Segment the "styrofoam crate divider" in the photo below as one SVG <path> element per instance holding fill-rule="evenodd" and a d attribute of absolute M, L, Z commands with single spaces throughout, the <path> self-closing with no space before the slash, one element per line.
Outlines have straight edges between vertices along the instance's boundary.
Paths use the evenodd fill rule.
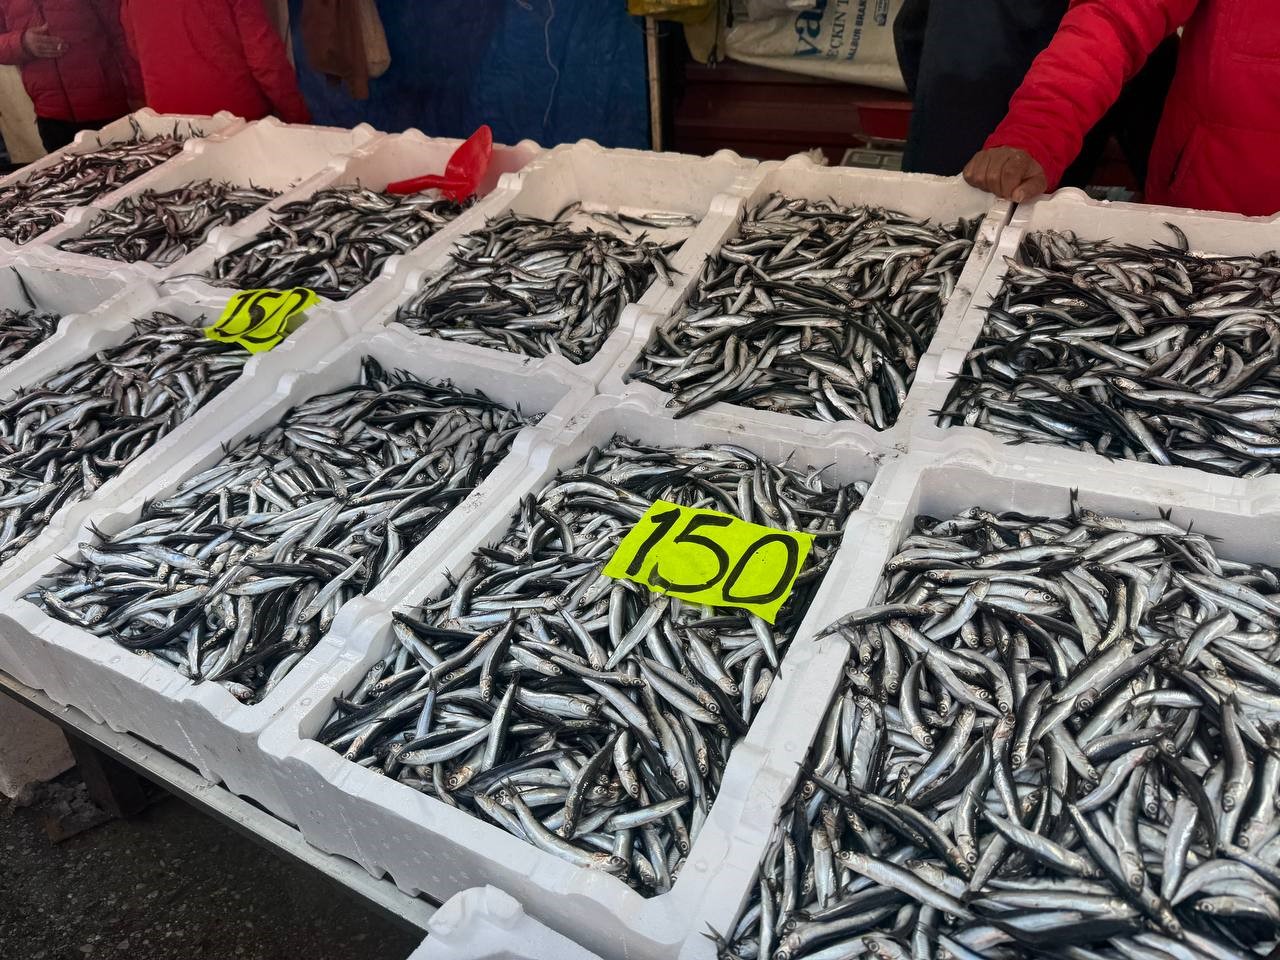
<path fill-rule="evenodd" d="M 589 140 L 554 148 L 486 202 L 455 222 L 447 239 L 441 235 L 399 264 L 393 290 L 370 321 L 376 324 L 394 323 L 399 305 L 414 296 L 425 280 L 447 267 L 454 240 L 494 218 L 510 212 L 549 219 L 576 201 L 591 211 L 639 215 L 656 212 L 687 214 L 699 217 L 699 225 L 678 232 L 639 227 L 652 239 L 686 237 L 672 258 L 671 286 L 656 278 L 636 302 L 623 309 L 617 326 L 593 358 L 576 365 L 562 357 L 525 358 L 531 363 L 574 372 L 598 384 L 630 342 L 638 325 L 650 325 L 646 313 L 664 310 L 673 298 L 681 298 L 694 281 L 708 252 L 738 216 L 741 190 L 757 164 L 725 149 L 708 158 L 624 149 L 608 150 Z M 464 344 L 479 357 L 512 354 L 484 346 Z M 578 217 L 583 226 L 606 231 L 610 226 L 591 217 Z"/>
<path fill-rule="evenodd" d="M 1084 472 L 1096 470 L 1111 463 L 1107 458 L 1065 446 L 1031 443 L 1009 444 L 993 433 L 974 427 L 939 427 L 931 413 L 944 407 L 967 356 L 976 344 L 986 321 L 986 308 L 1002 289 L 1009 259 L 1016 258 L 1025 235 L 1042 230 L 1070 230 L 1087 239 L 1107 239 L 1144 245 L 1173 240 L 1165 222 L 1174 223 L 1187 233 L 1192 250 L 1221 255 L 1247 255 L 1280 249 L 1280 216 L 1268 219 L 1134 204 L 1094 201 L 1077 189 L 1066 189 L 1028 205 L 1020 206 L 1001 236 L 998 249 L 959 324 L 922 363 L 902 418 L 908 430 L 897 439 L 904 450 L 931 451 L 946 441 L 953 443 L 961 440 L 1000 457 L 1054 469 L 1061 466 Z M 1118 462 L 1132 482 L 1159 485 L 1170 475 L 1187 477 L 1200 488 L 1233 496 L 1252 489 L 1280 492 L 1280 475 L 1242 480 L 1192 468 L 1122 460 Z"/>
<path fill-rule="evenodd" d="M 276 190 L 283 195 L 274 202 L 287 202 L 302 192 L 300 188 L 322 170 L 340 163 L 348 154 L 381 136 L 367 123 L 350 129 L 309 125 L 291 126 L 271 117 L 243 126 L 219 140 L 198 140 L 172 160 L 140 176 L 104 198 L 68 212 L 62 224 L 40 236 L 37 249 L 73 267 L 107 264 L 122 268 L 154 281 L 187 272 L 204 244 L 215 243 L 220 234 L 235 224 L 217 228 L 200 244 L 173 264 L 159 265 L 142 261 L 126 263 L 58 249 L 58 243 L 83 236 L 98 221 L 104 210 L 112 209 L 125 199 L 149 190 L 165 193 L 201 179 Z"/>
<path fill-rule="evenodd" d="M 389 183 L 428 173 L 442 173 L 450 156 L 461 144 L 462 140 L 429 137 L 414 128 L 403 133 L 380 136 L 363 145 L 341 161 L 318 173 L 286 197 L 279 198 L 243 220 L 218 232 L 218 237 L 185 259 L 181 271 L 172 272 L 166 286 L 173 291 L 183 290 L 202 296 L 227 296 L 232 288 L 214 283 L 207 275 L 218 259 L 269 231 L 276 210 L 285 203 L 304 200 L 319 190 L 354 183 L 373 190 L 383 190 Z M 477 193 L 482 197 L 503 188 L 509 174 L 516 174 L 544 151 L 534 141 L 524 140 L 512 146 L 494 145 L 491 163 Z M 390 257 L 376 278 L 344 300 L 333 302 L 334 306 L 366 321 L 369 313 L 394 293 L 395 286 L 386 282 L 414 252 Z M 418 246 L 418 251 L 450 243 L 462 221 L 474 211 L 468 211 Z"/>
<path fill-rule="evenodd" d="M 0 178 L 0 188 L 25 180 L 33 173 L 52 165 L 67 155 L 89 153 L 112 144 L 131 139 L 134 135 L 134 124 L 141 130 L 142 136 L 149 137 L 176 132 L 189 139 L 183 150 L 190 149 L 198 139 L 222 139 L 234 133 L 245 125 L 245 120 L 224 111 L 210 116 L 158 114 L 149 108 L 145 108 L 107 124 L 98 131 L 81 131 L 71 143 L 40 158 L 12 173 Z M 12 251 L 29 245 L 18 245 L 5 238 L 0 238 L 0 251 Z M 107 200 L 116 196 L 127 184 L 96 199 Z M 36 237 L 30 243 L 39 243 L 43 237 Z"/>
<path fill-rule="evenodd" d="M 712 414 L 695 422 L 664 419 L 642 398 L 598 397 L 532 452 L 525 482 L 494 502 L 448 550 L 428 564 L 404 563 L 370 596 L 384 611 L 357 624 L 349 618 L 341 653 L 263 733 L 259 741 L 290 808 L 286 815 L 316 847 L 355 860 L 376 877 L 387 873 L 404 892 L 444 898 L 475 884 L 493 883 L 515 896 L 533 917 L 605 957 L 626 956 L 644 960 L 676 957 L 688 942 L 701 941 L 706 921 L 736 907 L 769 833 L 767 826 L 786 786 L 768 762 L 778 741 L 800 740 L 817 721 L 788 703 L 790 692 L 819 682 L 806 674 L 823 663 L 813 657 L 807 640 L 826 619 L 830 572 L 785 653 L 778 677 L 750 730 L 731 754 L 720 792 L 671 893 L 647 899 L 616 878 L 573 866 L 478 818 L 357 765 L 310 739 L 330 715 L 333 695 L 349 693 L 372 664 L 393 647 L 390 611 L 411 607 L 447 588 L 449 573 L 461 574 L 477 548 L 498 542 L 507 531 L 521 499 L 616 434 L 667 447 L 733 442 L 776 462 L 830 467 L 825 477 L 838 482 L 873 479 L 879 458 L 874 450 L 845 439 L 798 441 L 792 432 L 762 427 L 746 434 L 732 417 Z M 841 550 L 856 552 L 872 521 L 858 510 L 848 523 Z"/>
<path fill-rule="evenodd" d="M 998 446 L 983 450 L 962 442 L 951 442 L 930 453 L 907 453 L 884 466 L 863 509 L 876 515 L 869 526 L 872 532 L 856 556 L 848 551 L 842 556 L 848 579 L 841 583 L 834 568 L 825 585 L 829 599 L 813 626 L 820 630 L 844 615 L 871 604 L 881 586 L 884 563 L 895 554 L 920 514 L 944 519 L 974 505 L 996 512 L 1011 511 L 1032 515 L 1063 516 L 1069 512 L 1071 490 L 1078 490 L 1080 506 L 1105 514 L 1131 518 L 1156 518 L 1160 509 L 1171 508 L 1173 520 L 1220 539 L 1217 548 L 1225 558 L 1280 564 L 1280 543 L 1274 535 L 1280 524 L 1280 495 L 1273 493 L 1227 495 L 1205 489 L 1197 476 L 1166 474 L 1154 483 L 1134 482 L 1123 463 L 1083 472 L 1068 464 L 1056 466 L 1011 461 Z M 816 643 L 815 667 L 806 672 L 820 682 L 789 692 L 782 702 L 803 707 L 813 718 L 806 736 L 791 737 L 769 758 L 776 775 L 787 779 L 783 800 L 793 791 L 802 761 L 806 758 L 840 682 L 850 647 L 841 637 L 833 636 Z M 724 934 L 751 896 L 761 857 L 743 867 L 748 885 L 729 892 L 730 898 L 741 894 L 712 926 Z M 713 960 L 715 953 L 710 942 L 691 946 L 680 960 Z M 777 808 L 756 825 L 768 836 L 777 824 Z"/>
<path fill-rule="evenodd" d="M 823 167 L 803 155 L 796 155 L 785 161 L 764 163 L 738 187 L 744 211 L 753 208 L 775 192 L 791 198 L 815 200 L 832 199 L 843 205 L 868 205 L 884 207 L 943 224 L 961 218 L 982 218 L 974 245 L 943 312 L 927 354 L 935 352 L 953 335 L 993 257 L 999 237 L 1012 212 L 1012 205 L 968 186 L 960 179 L 845 167 Z M 648 384 L 628 379 L 643 349 L 658 330 L 670 330 L 695 286 L 702 267 L 701 259 L 693 268 L 692 281 L 662 303 L 649 324 L 639 327 L 600 381 L 600 393 L 619 396 L 630 391 L 649 396 L 669 417 L 676 411 L 666 405 L 670 395 Z M 835 434 L 853 436 L 888 448 L 900 434 L 907 407 L 897 423 L 883 432 L 854 420 L 830 423 L 722 402 L 707 408 L 737 415 L 745 422 L 784 425 L 807 436 Z M 707 245 L 702 259 L 712 256 L 740 231 L 739 217 L 733 216 L 718 224 L 718 232 Z"/>
<path fill-rule="evenodd" d="M 206 404 L 195 416 L 166 435 L 87 499 L 60 509 L 35 541 L 0 567 L 0 587 L 9 587 L 48 560 L 71 532 L 79 529 L 87 516 L 126 500 L 193 451 L 217 450 L 220 425 L 234 420 L 240 410 L 251 409 L 274 392 L 277 381 L 291 370 L 308 368 L 347 336 L 336 317 L 320 322 L 311 322 L 306 337 L 295 334 L 274 350 L 250 358 L 238 379 Z M 0 373 L 0 399 L 18 389 L 36 385 L 55 372 L 94 355 L 98 351 L 128 341 L 135 321 L 158 309 L 195 324 L 218 309 L 204 304 L 160 296 L 151 285 L 140 283 L 97 310 L 70 318 L 54 337 Z M 14 611 L 17 604 L 0 602 L 0 668 L 37 689 L 46 689 L 47 660 L 42 660 L 39 648 L 21 653 L 19 640 L 2 615 Z"/>
<path fill-rule="evenodd" d="M 468 498 L 454 508 L 402 563 L 426 568 L 485 513 L 488 503 L 523 481 L 530 451 L 543 430 L 554 432 L 592 397 L 590 386 L 579 379 L 556 379 L 480 364 L 422 344 L 417 337 L 398 331 L 370 330 L 343 341 L 323 355 L 312 350 L 260 394 L 212 427 L 178 459 L 152 471 L 150 482 L 106 508 L 95 511 L 38 564 L 32 564 L 12 590 L 0 596 L 0 636 L 11 640 L 18 653 L 49 664 L 49 677 L 36 685 L 57 702 L 76 706 L 118 730 L 137 734 L 196 766 L 204 776 L 279 813 L 284 807 L 259 759 L 255 738 L 272 717 L 312 683 L 340 650 L 340 643 L 325 636 L 262 702 L 246 707 L 215 683 L 193 684 L 165 662 L 136 656 L 114 643 L 53 619 L 21 598 L 32 584 L 79 554 L 79 543 L 90 539 L 90 525 L 110 535 L 136 522 L 146 500 L 169 495 L 178 483 L 221 459 L 224 448 L 274 425 L 288 410 L 305 399 L 358 382 L 362 360 L 370 356 L 388 369 L 403 369 L 431 382 L 451 382 L 462 388 L 477 390 L 528 414 L 545 414 L 543 428 L 527 428 L 517 436 L 510 452 Z M 357 597 L 341 610 L 333 628 L 336 636 L 344 622 L 359 623 L 383 608 Z M 340 331 L 340 320 L 320 310 L 308 323 Z"/>
<path fill-rule="evenodd" d="M 443 904 L 428 922 L 427 937 L 407 960 L 602 960 L 595 955 L 528 916 L 518 901 L 494 886 L 484 886 L 461 891 Z"/>

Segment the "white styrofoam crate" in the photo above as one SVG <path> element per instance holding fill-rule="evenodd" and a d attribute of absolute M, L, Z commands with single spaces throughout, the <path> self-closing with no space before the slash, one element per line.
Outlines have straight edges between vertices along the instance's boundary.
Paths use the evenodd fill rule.
<path fill-rule="evenodd" d="M 0 308 L 19 310 L 34 309 L 39 312 L 60 316 L 59 331 L 69 324 L 69 317 L 91 311 L 114 299 L 129 287 L 129 280 L 113 271 L 94 270 L 79 272 L 62 271 L 21 255 L 0 255 Z"/>
<path fill-rule="evenodd" d="M 429 921 L 426 940 L 407 960 L 602 960 L 597 956 L 529 917 L 515 899 L 493 886 L 483 886 L 462 891 L 445 902 Z"/>
<path fill-rule="evenodd" d="M 278 381 L 291 370 L 308 368 L 347 336 L 336 317 L 308 323 L 306 336 L 293 335 L 273 351 L 250 357 L 239 377 L 191 418 L 154 444 L 87 499 L 61 508 L 32 543 L 0 566 L 0 587 L 7 587 L 41 567 L 93 511 L 109 508 L 131 497 L 180 460 L 202 450 L 217 451 L 220 426 L 273 394 Z M 135 321 L 159 309 L 189 323 L 210 322 L 218 306 L 161 297 L 151 285 L 140 282 L 97 310 L 68 318 L 55 336 L 0 373 L 0 398 L 42 382 L 45 378 L 106 348 L 123 343 L 131 336 Z M 46 689 L 47 664 L 38 651 L 19 652 L 19 641 L 2 615 L 17 611 L 18 603 L 0 603 L 0 668 L 36 689 Z"/>
<path fill-rule="evenodd" d="M 124 341 L 126 331 L 134 319 L 148 314 L 162 297 L 156 287 L 146 281 L 127 281 L 97 306 L 87 303 L 85 310 L 65 315 L 56 332 L 18 360 L 0 370 L 0 396 L 6 396 L 17 389 L 40 383 L 55 372 L 90 355 L 97 350 Z M 36 269 L 29 265 L 35 263 L 50 277 L 49 283 L 70 290 L 74 281 L 59 279 L 73 277 L 70 272 L 62 272 L 38 259 L 27 260 L 27 272 Z M 92 296 L 90 292 L 85 294 L 86 300 Z M 105 331 L 105 338 L 96 334 Z"/>
<path fill-rule="evenodd" d="M 853 168 L 820 166 L 803 154 L 784 161 L 764 163 L 739 187 L 744 211 L 752 209 L 776 192 L 793 199 L 832 200 L 843 205 L 869 205 L 889 208 L 945 225 L 959 218 L 982 218 L 973 247 L 942 314 L 928 352 L 932 354 L 945 344 L 965 313 L 976 288 L 993 257 L 997 241 L 1010 216 L 1012 205 L 966 185 L 962 179 Z M 703 265 L 701 261 L 693 267 L 693 275 L 677 295 L 667 298 L 646 323 L 637 324 L 632 337 L 601 380 L 600 393 L 619 396 L 631 390 L 651 397 L 669 417 L 676 411 L 666 405 L 671 396 L 651 385 L 629 379 L 641 351 L 658 331 L 674 328 L 678 314 L 692 293 Z M 882 432 L 855 420 L 831 423 L 719 401 L 708 409 L 732 412 L 747 422 L 783 425 L 806 436 L 849 435 L 889 447 L 901 431 L 898 424 Z M 705 249 L 704 258 L 711 256 L 739 233 L 739 219 L 736 215 L 718 224 L 718 231 Z"/>
<path fill-rule="evenodd" d="M 1078 190 L 1068 189 L 1019 208 L 1000 238 L 998 249 L 960 322 L 922 363 L 904 414 L 908 432 L 897 439 L 905 450 L 931 451 L 940 443 L 960 438 L 997 456 L 1056 469 L 1060 466 L 1088 472 L 1109 464 L 1107 458 L 1065 446 L 1032 443 L 1010 444 L 991 432 L 975 427 L 939 427 L 932 412 L 943 408 L 951 392 L 954 377 L 963 370 L 966 357 L 977 342 L 986 321 L 986 309 L 1002 288 L 1009 260 L 1016 257 L 1026 234 L 1046 230 L 1070 230 L 1087 239 L 1109 239 L 1147 246 L 1174 239 L 1164 223 L 1174 223 L 1187 233 L 1192 250 L 1221 255 L 1249 255 L 1280 249 L 1280 217 L 1269 219 L 1123 203 L 1094 201 Z M 1169 475 L 1190 477 L 1199 488 L 1236 496 L 1251 488 L 1280 491 L 1280 475 L 1245 481 L 1192 468 L 1124 460 L 1120 462 L 1134 483 L 1160 485 Z"/>
<path fill-rule="evenodd" d="M 137 734 L 196 766 L 204 776 L 279 813 L 283 806 L 254 746 L 261 728 L 321 674 L 341 647 L 326 635 L 261 703 L 245 706 L 215 682 L 194 684 L 161 660 L 139 657 L 112 642 L 56 620 L 20 599 L 33 583 L 78 556 L 80 542 L 93 541 L 91 527 L 110 535 L 136 522 L 147 500 L 168 496 L 179 482 L 220 460 L 225 448 L 276 424 L 285 413 L 304 399 L 357 383 L 363 358 L 372 357 L 388 370 L 404 369 L 432 383 L 449 381 L 462 388 L 476 390 L 529 414 L 544 414 L 544 429 L 553 432 L 590 399 L 590 386 L 581 380 L 534 377 L 516 369 L 482 365 L 448 351 L 433 349 L 401 331 L 369 330 L 343 341 L 322 356 L 313 351 L 252 400 L 226 416 L 178 459 L 151 471 L 151 481 L 109 507 L 92 512 L 58 544 L 59 549 L 30 565 L 13 589 L 0 595 L 0 634 L 19 656 L 41 664 L 42 681 L 34 684 L 57 702 L 74 705 L 118 730 Z M 427 569 L 501 496 L 526 474 L 529 451 L 541 430 L 527 428 L 516 437 L 510 452 L 468 498 L 453 509 L 401 564 Z M 338 613 L 334 633 L 348 620 L 358 624 L 381 607 L 356 597 Z M 320 310 L 309 322 L 340 330 L 340 321 Z"/>
<path fill-rule="evenodd" d="M 355 183 L 373 190 L 383 190 L 389 183 L 429 173 L 440 173 L 462 140 L 430 137 L 415 129 L 401 133 L 377 137 L 317 174 L 288 196 L 279 198 L 240 222 L 219 232 L 218 237 L 184 260 L 182 271 L 171 274 L 167 286 L 174 290 L 187 290 L 202 296 L 228 295 L 230 288 L 215 284 L 208 275 L 218 259 L 266 233 L 278 208 L 286 203 L 305 199 L 319 190 Z M 364 322 L 370 312 L 393 294 L 396 287 L 392 279 L 414 253 L 390 256 L 376 279 L 344 300 L 332 304 Z M 541 153 L 543 148 L 528 139 L 511 146 L 494 145 L 491 163 L 478 191 L 480 198 L 502 188 L 509 175 L 518 173 Z M 423 242 L 416 251 L 447 245 L 470 210 Z"/>
<path fill-rule="evenodd" d="M 58 249 L 58 243 L 83 236 L 98 220 L 104 210 L 116 208 L 120 202 L 148 190 L 164 193 L 201 179 L 276 190 L 283 195 L 277 202 L 286 202 L 301 193 L 299 188 L 323 169 L 339 163 L 349 153 L 381 136 L 365 123 L 351 129 L 308 125 L 288 125 L 272 117 L 242 127 L 219 140 L 198 140 L 172 160 L 140 176 L 107 197 L 67 212 L 63 224 L 44 233 L 36 244 L 41 252 L 73 267 L 108 264 L 128 270 L 153 281 L 187 272 L 201 246 L 213 242 L 233 224 L 217 228 L 200 244 L 173 264 L 159 265 L 143 261 L 126 263 Z"/>
<path fill-rule="evenodd" d="M 842 616 L 879 601 L 875 594 L 882 586 L 884 564 L 912 532 L 915 518 L 921 514 L 944 519 L 975 505 L 997 513 L 1009 511 L 1032 515 L 1063 516 L 1069 513 L 1071 490 L 1077 490 L 1082 508 L 1126 518 L 1157 518 L 1161 509 L 1172 508 L 1172 520 L 1219 539 L 1216 548 L 1225 559 L 1280 564 L 1280 496 L 1273 492 L 1232 496 L 1206 490 L 1194 474 L 1165 475 L 1153 482 L 1134 482 L 1123 462 L 1084 472 L 1069 464 L 1054 466 L 1011 461 L 998 446 L 977 449 L 960 438 L 952 438 L 930 453 L 910 453 L 890 461 L 880 473 L 864 510 L 875 514 L 870 536 L 857 556 L 844 556 L 847 580 L 836 582 L 837 570 L 828 576 L 829 598 L 817 628 L 822 629 Z M 808 671 L 817 682 L 784 698 L 794 712 L 799 704 L 812 717 L 807 736 L 794 737 L 771 756 L 771 768 L 788 782 L 782 796 L 788 796 L 839 686 L 850 648 L 843 638 L 831 635 L 815 644 L 815 659 L 826 667 Z M 728 933 L 739 911 L 754 894 L 754 881 L 760 859 L 744 866 L 748 883 L 731 892 L 742 897 L 712 925 L 718 932 Z M 681 956 L 683 960 L 715 960 L 712 945 L 707 942 Z M 777 809 L 757 825 L 771 834 L 778 817 Z"/>
<path fill-rule="evenodd" d="M 700 219 L 698 226 L 681 230 L 641 228 L 653 240 L 686 238 L 670 258 L 673 269 L 670 287 L 657 277 L 635 303 L 623 309 L 615 329 L 589 361 L 576 365 L 562 357 L 524 358 L 532 366 L 572 371 L 598 384 L 639 328 L 650 324 L 646 314 L 661 309 L 695 282 L 708 251 L 737 218 L 740 205 L 737 195 L 757 164 L 724 149 L 709 157 L 621 149 L 609 150 L 586 140 L 554 149 L 524 171 L 519 179 L 456 222 L 448 243 L 434 243 L 405 258 L 390 297 L 384 300 L 371 322 L 381 324 L 394 323 L 400 304 L 414 296 L 425 279 L 447 267 L 454 240 L 492 218 L 512 213 L 550 219 L 575 202 L 592 211 L 641 215 L 654 212 L 688 214 Z M 504 351 L 473 344 L 457 343 L 477 356 L 511 355 Z M 611 230 L 607 223 L 580 215 L 573 222 L 601 231 Z"/>
<path fill-rule="evenodd" d="M 67 155 L 90 153 L 109 145 L 132 139 L 135 134 L 135 124 L 144 138 L 176 133 L 189 139 L 183 150 L 191 148 L 198 139 L 220 139 L 230 135 L 244 126 L 245 121 L 225 111 L 209 116 L 158 114 L 149 108 L 145 108 L 107 124 L 98 131 L 83 131 L 69 144 L 44 156 L 0 179 L 0 188 L 25 180 L 33 173 L 52 165 Z M 23 248 L 5 238 L 0 238 L 0 252 Z M 96 199 L 108 202 L 118 194 L 123 186 Z M 35 237 L 32 242 L 39 242 L 43 237 Z"/>
<path fill-rule="evenodd" d="M 311 738 L 329 717 L 333 695 L 349 693 L 373 663 L 392 649 L 391 609 L 408 609 L 448 588 L 448 573 L 461 573 L 477 548 L 498 542 L 506 533 L 522 497 L 578 462 L 590 449 L 618 435 L 669 447 L 731 441 L 778 463 L 790 458 L 794 466 L 831 466 L 825 476 L 833 482 L 871 481 L 879 462 L 875 451 L 844 439 L 798 441 L 791 431 L 760 427 L 747 434 L 732 417 L 712 413 L 696 422 L 662 419 L 644 399 L 599 397 L 532 453 L 527 476 L 430 565 L 403 563 L 371 596 L 384 610 L 358 623 L 348 618 L 341 653 L 258 739 L 290 808 L 286 815 L 317 848 L 353 859 L 376 877 L 387 873 L 404 892 L 444 898 L 475 884 L 493 883 L 515 896 L 533 917 L 605 957 L 673 958 L 702 938 L 706 923 L 735 911 L 768 835 L 768 827 L 787 784 L 769 762 L 778 744 L 800 743 L 817 721 L 794 709 L 794 694 L 824 680 L 809 673 L 826 666 L 812 654 L 812 636 L 827 620 L 828 594 L 847 553 L 856 554 L 870 522 L 860 510 L 850 518 L 838 557 L 784 654 L 781 670 L 749 730 L 731 754 L 719 793 L 671 892 L 648 899 L 617 878 L 571 865 L 478 818 L 350 762 Z"/>

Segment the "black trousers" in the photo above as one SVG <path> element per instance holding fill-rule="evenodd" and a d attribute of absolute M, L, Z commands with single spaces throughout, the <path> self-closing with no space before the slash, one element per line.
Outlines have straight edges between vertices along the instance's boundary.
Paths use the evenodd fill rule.
<path fill-rule="evenodd" d="M 959 173 L 1005 116 L 1010 99 L 1020 85 L 1036 56 L 1048 45 L 1069 5 L 1068 0 L 906 0 L 895 22 L 895 42 L 903 75 L 915 103 L 903 169 L 951 176 Z M 1171 38 L 1150 58 L 1146 67 L 1129 85 L 1113 109 L 1086 139 L 1080 158 L 1068 170 L 1062 185 L 1084 185 L 1094 170 L 1109 137 L 1116 134 L 1140 183 L 1145 179 L 1148 156 L 1176 62 L 1176 39 Z"/>
<path fill-rule="evenodd" d="M 36 124 L 46 152 L 52 152 L 72 142 L 79 132 L 85 130 L 96 130 L 115 119 L 115 117 L 83 122 L 62 120 L 42 117 L 36 117 Z"/>

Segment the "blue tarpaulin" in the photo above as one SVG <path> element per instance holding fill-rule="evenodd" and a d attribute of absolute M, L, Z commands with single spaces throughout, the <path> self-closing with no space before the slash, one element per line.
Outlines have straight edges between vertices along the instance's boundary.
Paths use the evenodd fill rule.
<path fill-rule="evenodd" d="M 372 82 L 369 100 L 359 101 L 309 67 L 297 27 L 302 0 L 290 0 L 294 49 L 302 90 L 316 122 L 349 127 L 364 121 L 381 130 L 394 131 L 415 127 L 430 135 L 464 137 L 482 123 L 491 124 L 496 142 L 512 143 L 527 137 L 547 146 L 587 137 L 607 146 L 648 147 L 649 141 L 643 21 L 627 15 L 624 0 L 378 0 L 391 54 L 391 68 Z"/>

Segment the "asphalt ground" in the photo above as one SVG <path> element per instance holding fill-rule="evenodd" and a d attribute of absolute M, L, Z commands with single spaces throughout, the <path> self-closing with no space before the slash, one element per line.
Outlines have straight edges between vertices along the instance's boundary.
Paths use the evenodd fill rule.
<path fill-rule="evenodd" d="M 44 824 L 47 814 L 92 819 L 95 810 L 74 770 L 15 803 L 0 798 L 0 958 L 7 960 L 344 960 L 402 960 L 416 948 L 422 937 L 398 926 L 322 876 L 255 843 L 176 798 L 163 796 L 135 817 L 108 822 L 55 844 L 47 836 Z"/>

